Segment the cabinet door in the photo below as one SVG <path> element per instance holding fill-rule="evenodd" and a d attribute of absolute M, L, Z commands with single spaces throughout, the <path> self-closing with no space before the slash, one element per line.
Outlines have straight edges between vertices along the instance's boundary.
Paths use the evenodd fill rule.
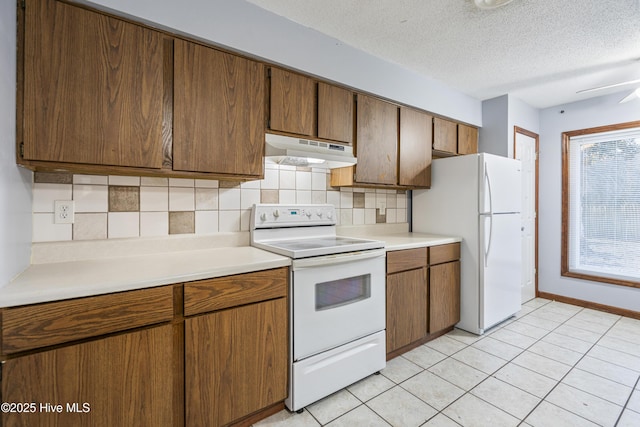
<path fill-rule="evenodd" d="M 318 85 L 318 137 L 321 138 L 351 144 L 353 140 L 354 110 L 354 97 L 353 92 L 345 89 L 320 82 Z"/>
<path fill-rule="evenodd" d="M 398 107 L 392 104 L 370 96 L 358 95 L 357 108 L 357 131 L 356 154 L 358 161 L 356 168 L 356 181 L 360 183 L 397 185 L 398 121 Z"/>
<path fill-rule="evenodd" d="M 426 114 L 409 108 L 400 107 L 400 141 L 399 184 L 409 186 L 429 188 L 431 181 L 432 141 L 432 116 Z"/>
<path fill-rule="evenodd" d="M 258 176 L 262 174 L 262 159 L 264 151 L 264 69 L 263 64 L 183 40 L 174 40 L 174 88 L 173 169 L 183 171 L 208 172 L 233 175 Z"/>
<path fill-rule="evenodd" d="M 386 322 L 386 351 L 389 353 L 422 338 L 427 335 L 427 307 L 428 295 L 426 269 L 422 268 L 387 275 L 387 298 L 386 303 L 387 307 Z"/>
<path fill-rule="evenodd" d="M 430 266 L 429 279 L 429 333 L 434 333 L 454 325 L 460 321 L 460 261 L 455 261 L 442 264 L 434 265 Z"/>
<path fill-rule="evenodd" d="M 462 155 L 467 154 L 472 154 L 478 152 L 478 129 L 476 128 L 461 124 L 458 124 L 458 153 Z"/>
<path fill-rule="evenodd" d="M 28 3 L 25 11 L 24 68 L 24 159 L 31 160 L 156 168 L 162 167 L 163 67 L 163 45 L 160 33 L 113 18 L 53 0 L 41 0 Z"/>
<path fill-rule="evenodd" d="M 285 399 L 287 395 L 288 349 L 287 305 L 285 297 L 277 299 L 187 319 L 185 323 L 185 405 L 187 426 L 221 426 Z"/>
<path fill-rule="evenodd" d="M 270 97 L 270 129 L 278 131 L 308 136 L 316 136 L 316 82 L 311 78 L 277 68 L 272 68 L 270 80 L 271 84 Z"/>
<path fill-rule="evenodd" d="M 457 123 L 438 118 L 433 118 L 433 149 L 436 150 L 457 154 Z"/>
<path fill-rule="evenodd" d="M 13 402 L 36 402 L 37 408 L 36 413 L 2 413 L 2 425 L 47 426 L 166 426 L 175 426 L 181 417 L 176 406 L 174 377 L 177 373 L 174 364 L 174 333 L 176 326 L 167 325 L 47 351 L 7 360 L 4 364 L 2 375 L 2 401 Z M 46 403 L 61 405 L 60 412 L 47 412 L 40 407 Z"/>

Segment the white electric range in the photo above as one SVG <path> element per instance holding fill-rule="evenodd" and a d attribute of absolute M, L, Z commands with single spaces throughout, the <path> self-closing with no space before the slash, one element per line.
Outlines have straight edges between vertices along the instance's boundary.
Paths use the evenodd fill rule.
<path fill-rule="evenodd" d="M 297 411 L 322 398 L 384 368 L 386 364 L 385 335 L 385 259 L 384 242 L 336 235 L 336 210 L 332 204 L 299 205 L 259 204 L 252 208 L 250 232 L 253 246 L 292 258 L 289 293 L 290 309 L 290 355 L 289 396 L 285 402 L 290 410 Z"/>

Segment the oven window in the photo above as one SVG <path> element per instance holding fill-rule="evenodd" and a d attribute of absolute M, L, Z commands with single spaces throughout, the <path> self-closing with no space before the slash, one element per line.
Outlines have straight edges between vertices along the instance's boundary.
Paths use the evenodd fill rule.
<path fill-rule="evenodd" d="M 353 303 L 369 298 L 371 295 L 371 274 L 367 274 L 358 276 L 320 283 L 315 284 L 315 301 L 316 311 L 326 310 Z"/>

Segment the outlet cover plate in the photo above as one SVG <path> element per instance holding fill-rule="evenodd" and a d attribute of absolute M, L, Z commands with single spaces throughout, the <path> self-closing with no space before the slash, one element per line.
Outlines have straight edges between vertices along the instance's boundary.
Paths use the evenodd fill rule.
<path fill-rule="evenodd" d="M 55 200 L 54 205 L 54 224 L 73 224 L 75 211 L 74 201 Z"/>

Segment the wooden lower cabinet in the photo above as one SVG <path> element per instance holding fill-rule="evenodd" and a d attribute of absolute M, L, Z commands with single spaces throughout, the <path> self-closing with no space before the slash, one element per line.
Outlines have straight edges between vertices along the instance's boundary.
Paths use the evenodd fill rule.
<path fill-rule="evenodd" d="M 386 349 L 387 355 L 403 347 L 421 339 L 427 334 L 428 294 L 427 271 L 427 248 L 417 248 L 407 250 L 391 251 L 387 253 L 386 302 L 387 309 L 386 314 Z"/>
<path fill-rule="evenodd" d="M 90 426 L 178 426 L 182 410 L 176 407 L 174 396 L 174 376 L 178 374 L 174 367 L 176 353 L 174 336 L 179 326 L 169 324 L 135 332 L 126 333 L 83 343 L 13 358 L 5 361 L 2 370 L 2 401 L 7 402 L 34 404 L 32 413 L 2 412 L 2 426 Z"/>
<path fill-rule="evenodd" d="M 101 427 L 123 426 L 176 427 L 219 426 L 237 422 L 245 424 L 256 421 L 282 408 L 288 391 L 288 267 L 283 267 L 186 283 L 131 291 L 0 309 L 0 376 L 2 401 L 16 403 L 15 410 L 0 414 L 0 426 Z"/>
<path fill-rule="evenodd" d="M 288 356 L 287 319 L 288 311 L 286 297 L 229 309 L 191 318 L 185 321 L 185 404 L 187 426 L 222 426 L 285 399 L 287 395 L 287 364 Z"/>
<path fill-rule="evenodd" d="M 429 333 L 434 333 L 452 326 L 459 322 L 460 318 L 460 261 L 454 261 L 436 265 L 431 265 L 429 270 L 429 288 L 430 292 L 429 299 Z"/>
<path fill-rule="evenodd" d="M 427 334 L 427 306 L 428 296 L 426 269 L 421 268 L 413 270 L 387 275 L 387 296 L 386 351 L 390 353 L 422 338 Z"/>
<path fill-rule="evenodd" d="M 440 335 L 456 324 L 460 318 L 460 243 L 454 243 L 423 248 L 393 251 L 387 252 L 386 301 L 386 350 L 388 360 Z"/>

